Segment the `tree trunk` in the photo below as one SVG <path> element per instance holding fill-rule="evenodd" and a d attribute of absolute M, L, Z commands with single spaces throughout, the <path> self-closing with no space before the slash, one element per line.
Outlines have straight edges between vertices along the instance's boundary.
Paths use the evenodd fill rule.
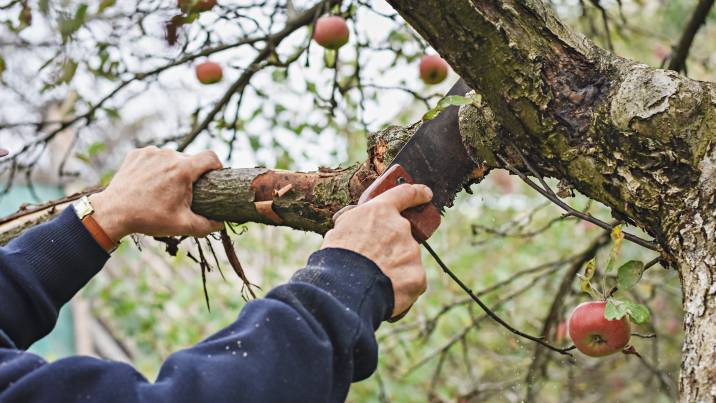
<path fill-rule="evenodd" d="M 682 283 L 684 318 L 684 341 L 682 352 L 680 387 L 682 402 L 716 402 L 716 150 L 713 150 L 711 156 L 702 162 L 703 169 L 699 188 L 685 201 L 687 212 L 679 212 L 679 219 L 668 229 L 669 245 L 680 273 Z"/>

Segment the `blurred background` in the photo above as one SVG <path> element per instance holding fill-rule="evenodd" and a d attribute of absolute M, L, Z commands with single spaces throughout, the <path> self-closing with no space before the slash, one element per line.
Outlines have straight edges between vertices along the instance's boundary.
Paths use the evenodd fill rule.
<path fill-rule="evenodd" d="M 440 85 L 426 86 L 418 78 L 418 60 L 433 52 L 384 1 L 347 0 L 330 11 L 347 18 L 351 34 L 349 43 L 335 53 L 310 43 L 310 26 L 295 27 L 267 57 L 260 57 L 266 38 L 282 30 L 297 15 L 320 1 L 219 1 L 218 6 L 180 27 L 175 46 L 167 44 L 164 25 L 179 12 L 175 1 L 0 0 L 0 147 L 10 150 L 10 157 L 0 158 L 0 217 L 16 211 L 22 204 L 51 200 L 109 180 L 129 149 L 152 144 L 173 148 L 201 124 L 207 126 L 188 147 L 187 153 L 212 148 L 231 168 L 260 166 L 306 171 L 354 164 L 366 160 L 367 135 L 388 125 L 410 125 L 435 104 L 456 79 L 454 72 Z M 576 353 L 573 360 L 516 337 L 484 315 L 440 270 L 426 253 L 430 289 L 404 320 L 379 328 L 380 364 L 374 376 L 353 386 L 348 401 L 443 402 L 673 401 L 680 362 L 681 328 L 681 292 L 677 273 L 655 265 L 628 297 L 649 306 L 652 320 L 633 329 L 649 338 L 633 337 L 631 342 L 641 356 L 617 354 L 599 360 Z M 506 321 L 529 334 L 545 334 L 553 345 L 569 346 L 563 324 L 572 308 L 590 297 L 580 291 L 576 275 L 594 254 L 601 269 L 606 263 L 611 245 L 604 231 L 589 223 L 563 217 L 561 210 L 505 171 L 496 170 L 468 193 L 460 194 L 431 243 L 452 269 Z M 244 303 L 240 284 L 219 247 L 216 252 L 226 279 L 215 269 L 206 275 L 211 312 L 205 302 L 195 242 L 185 240 L 174 258 L 152 238 L 126 239 L 106 268 L 63 310 L 55 331 L 31 348 L 51 361 L 75 353 L 131 362 L 151 381 L 168 355 L 202 340 L 234 320 Z M 698 3 L 691 0 L 549 1 L 563 21 L 615 54 L 655 66 L 668 66 Z M 320 235 L 247 223 L 236 227 L 235 247 L 251 281 L 261 287 L 260 295 L 288 279 L 320 245 Z M 696 79 L 716 81 L 716 13 L 710 10 L 679 70 Z M 198 83 L 193 66 L 208 59 L 223 65 L 224 81 L 210 86 Z M 609 210 L 577 194 L 565 199 L 571 206 L 611 222 Z M 618 262 L 654 259 L 655 253 L 625 241 Z M 231 86 L 249 73 L 251 79 L 237 89 Z M 204 247 L 217 240 L 200 240 Z"/>

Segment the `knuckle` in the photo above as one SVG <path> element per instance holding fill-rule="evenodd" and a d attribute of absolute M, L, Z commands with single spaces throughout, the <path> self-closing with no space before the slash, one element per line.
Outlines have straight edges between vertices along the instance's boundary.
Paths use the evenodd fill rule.
<path fill-rule="evenodd" d="M 398 221 L 399 222 L 398 227 L 399 231 L 403 233 L 411 231 L 411 222 L 407 219 L 401 216 L 399 216 Z"/>
<path fill-rule="evenodd" d="M 364 205 L 364 206 L 372 208 L 376 210 L 381 210 L 388 209 L 391 205 L 382 198 L 375 198 L 370 201 Z"/>
<path fill-rule="evenodd" d="M 150 145 L 139 150 L 137 151 L 147 154 L 155 154 L 159 152 L 160 150 L 159 148 L 153 145 Z"/>
<path fill-rule="evenodd" d="M 163 157 L 175 159 L 179 159 L 181 155 L 181 154 L 173 150 L 167 149 L 157 149 L 157 153 Z"/>
<path fill-rule="evenodd" d="M 355 210 L 369 212 L 377 216 L 383 216 L 389 213 L 391 209 L 391 207 L 389 203 L 379 198 L 370 201 L 350 211 Z"/>
<path fill-rule="evenodd" d="M 212 150 L 207 150 L 206 152 L 211 161 L 215 163 L 221 163 L 221 161 L 217 154 Z"/>
<path fill-rule="evenodd" d="M 413 241 L 411 244 L 410 250 L 412 255 L 417 256 L 418 259 L 420 259 L 420 245 L 417 241 L 413 240 Z"/>
<path fill-rule="evenodd" d="M 427 280 L 427 276 L 425 270 L 421 267 L 417 276 L 416 283 L 416 289 L 420 295 L 426 292 L 427 290 L 428 285 Z"/>
<path fill-rule="evenodd" d="M 180 175 L 182 171 L 181 166 L 178 161 L 174 160 L 170 161 L 166 161 L 166 170 L 174 175 L 178 176 Z"/>
<path fill-rule="evenodd" d="M 190 171 L 180 166 L 177 169 L 177 176 L 180 181 L 184 183 L 191 183 L 192 181 L 192 176 Z"/>
<path fill-rule="evenodd" d="M 403 189 L 400 191 L 406 194 L 407 197 L 414 198 L 417 196 L 417 191 L 416 187 L 410 184 L 405 183 L 398 186 Z"/>
<path fill-rule="evenodd" d="M 127 158 L 128 160 L 132 160 L 136 159 L 147 152 L 146 148 L 142 148 L 140 149 L 133 149 L 127 153 Z"/>

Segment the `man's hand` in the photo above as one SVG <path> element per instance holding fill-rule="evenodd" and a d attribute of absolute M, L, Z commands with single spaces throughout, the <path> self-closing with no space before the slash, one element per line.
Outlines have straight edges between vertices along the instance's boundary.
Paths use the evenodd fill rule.
<path fill-rule="evenodd" d="M 223 228 L 223 224 L 195 214 L 191 211 L 193 183 L 206 172 L 222 168 L 222 164 L 214 152 L 207 151 L 191 156 L 170 150 L 149 147 L 131 151 L 109 185 L 105 190 L 89 197 L 95 211 L 94 218 L 112 240 L 117 241 L 129 234 L 138 233 L 154 236 L 174 236 L 181 235 L 204 236 Z"/>
<path fill-rule="evenodd" d="M 326 234 L 322 248 L 334 247 L 348 249 L 361 254 L 374 261 L 392 282 L 395 302 L 392 317 L 399 315 L 408 309 L 427 288 L 425 269 L 422 265 L 419 245 L 412 235 L 410 222 L 399 214 L 404 210 L 429 202 L 432 198 L 432 191 L 424 185 L 412 185 L 404 184 L 391 189 L 366 203 L 346 211 L 337 218 L 334 228 Z"/>

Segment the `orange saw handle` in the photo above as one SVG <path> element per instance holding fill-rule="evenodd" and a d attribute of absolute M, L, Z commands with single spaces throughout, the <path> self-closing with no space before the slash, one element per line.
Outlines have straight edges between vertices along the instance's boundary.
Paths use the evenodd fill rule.
<path fill-rule="evenodd" d="M 433 234 L 440 224 L 441 220 L 440 210 L 431 203 L 427 203 L 422 205 L 405 210 L 400 214 L 410 221 L 413 237 L 420 243 L 426 240 Z M 386 191 L 403 183 L 414 184 L 414 180 L 406 170 L 398 164 L 395 164 L 390 167 L 363 192 L 358 201 L 358 205 L 362 204 L 376 197 Z"/>

